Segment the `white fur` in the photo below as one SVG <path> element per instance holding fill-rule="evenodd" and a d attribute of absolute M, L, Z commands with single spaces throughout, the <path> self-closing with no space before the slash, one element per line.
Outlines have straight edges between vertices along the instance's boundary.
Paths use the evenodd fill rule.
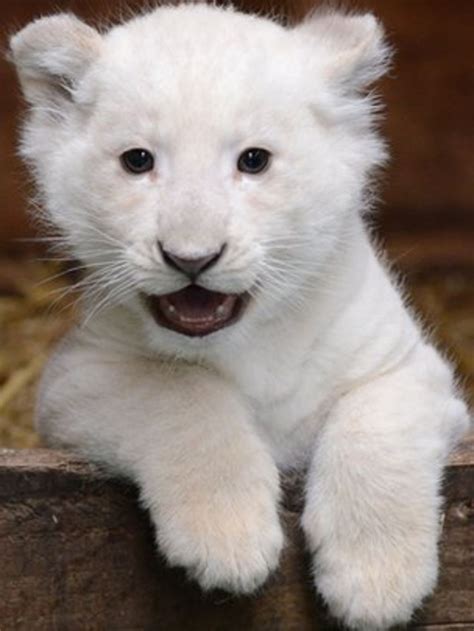
<path fill-rule="evenodd" d="M 47 221 L 60 229 L 69 252 L 83 263 L 88 273 L 85 319 L 56 352 L 45 374 L 38 407 L 39 431 L 50 444 L 67 446 L 136 481 L 156 527 L 158 545 L 171 563 L 184 566 L 206 588 L 218 586 L 245 593 L 257 588 L 277 565 L 283 539 L 278 519 L 278 471 L 310 465 L 303 525 L 313 555 L 316 584 L 334 614 L 353 629 L 382 629 L 409 619 L 436 582 L 440 506 L 439 487 L 446 456 L 469 425 L 466 409 L 456 392 L 451 370 L 424 338 L 371 245 L 363 221 L 370 175 L 385 158 L 384 146 L 372 126 L 377 104 L 363 90 L 385 70 L 388 55 L 379 24 L 373 17 L 318 12 L 295 29 L 229 10 L 194 4 L 156 10 L 101 34 L 68 15 L 39 19 L 12 38 L 11 49 L 31 111 L 23 136 L 22 153 L 33 167 L 43 197 Z M 184 276 L 162 264 L 156 240 L 183 257 L 202 256 L 228 245 L 223 260 L 202 276 L 202 285 L 226 293 L 252 291 L 255 296 L 241 321 L 208 337 L 191 339 L 157 326 L 138 298 L 138 292 L 169 293 L 187 285 Z M 118 155 L 134 146 L 149 148 L 156 156 L 157 170 L 142 177 L 130 176 L 120 167 Z M 238 153 L 252 145 L 267 148 L 275 156 L 268 171 L 255 177 L 236 171 Z"/>

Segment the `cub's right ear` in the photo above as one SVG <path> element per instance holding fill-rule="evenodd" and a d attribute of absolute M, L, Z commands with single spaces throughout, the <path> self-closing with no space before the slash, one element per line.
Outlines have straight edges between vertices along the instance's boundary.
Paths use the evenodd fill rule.
<path fill-rule="evenodd" d="M 98 32 L 70 14 L 61 14 L 39 19 L 32 22 L 10 39 L 10 57 L 16 67 L 25 98 L 33 105 L 58 102 L 72 99 L 74 88 L 94 59 L 99 55 L 102 39 Z"/>

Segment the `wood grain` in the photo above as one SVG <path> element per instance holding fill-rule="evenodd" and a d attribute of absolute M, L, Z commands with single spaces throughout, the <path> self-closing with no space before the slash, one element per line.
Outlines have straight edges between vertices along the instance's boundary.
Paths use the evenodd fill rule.
<path fill-rule="evenodd" d="M 457 0 L 455 5 L 447 0 L 355 0 L 349 4 L 374 11 L 381 19 L 397 52 L 394 69 L 390 78 L 382 82 L 381 88 L 387 104 L 387 121 L 385 127 L 392 149 L 393 159 L 385 177 L 383 214 L 384 222 L 397 225 L 402 215 L 428 223 L 446 223 L 458 225 L 472 221 L 472 176 L 474 165 L 472 116 L 474 95 L 472 64 L 472 25 L 474 18 L 474 2 L 470 0 Z M 29 232 L 25 213 L 29 179 L 15 156 L 15 138 L 22 107 L 13 70 L 0 55 L 0 243 Z M 144 6 L 144 0 L 130 0 L 120 3 L 112 3 L 108 0 L 23 0 L 1 4 L 2 46 L 6 47 L 8 35 L 35 17 L 59 10 L 71 10 L 89 20 L 99 21 L 105 16 L 118 15 L 117 4 L 135 8 Z M 265 10 L 272 6 L 294 19 L 299 18 L 310 8 L 320 3 L 315 0 L 241 0 L 235 3 L 246 9 Z"/>
<path fill-rule="evenodd" d="M 135 489 L 125 483 L 104 478 L 97 469 L 68 454 L 43 450 L 22 451 L 0 450 L 0 544 L 2 564 L 0 574 L 0 630 L 5 631 L 148 631 L 242 631 L 331 631 L 337 628 L 314 593 L 307 558 L 298 524 L 301 492 L 298 478 L 286 480 L 286 501 L 282 516 L 289 538 L 279 571 L 255 597 L 239 598 L 216 592 L 204 596 L 194 584 L 188 581 L 181 570 L 167 568 L 155 550 L 151 528 L 146 515 L 138 506 Z M 446 509 L 441 548 L 442 570 L 438 589 L 410 628 L 449 631 L 474 629 L 474 443 L 472 438 L 452 459 L 446 475 Z"/>

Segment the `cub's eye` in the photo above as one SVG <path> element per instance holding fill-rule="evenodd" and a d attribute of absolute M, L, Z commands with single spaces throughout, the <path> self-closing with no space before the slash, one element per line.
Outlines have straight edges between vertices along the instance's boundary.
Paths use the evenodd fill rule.
<path fill-rule="evenodd" d="M 271 156 L 270 152 L 261 148 L 249 148 L 242 152 L 238 160 L 237 166 L 240 172 L 251 174 L 258 174 L 263 172 L 268 166 L 270 162 Z"/>
<path fill-rule="evenodd" d="M 150 171 L 154 168 L 154 157 L 148 150 L 140 148 L 133 148 L 123 153 L 120 157 L 121 164 L 125 170 L 133 174 L 141 174 Z"/>

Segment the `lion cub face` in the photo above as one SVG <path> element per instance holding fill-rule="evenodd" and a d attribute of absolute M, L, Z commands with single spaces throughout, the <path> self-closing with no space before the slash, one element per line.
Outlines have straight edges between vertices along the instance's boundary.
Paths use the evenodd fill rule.
<path fill-rule="evenodd" d="M 12 54 L 31 112 L 23 135 L 22 154 L 31 162 L 43 197 L 48 221 L 58 227 L 70 252 L 87 266 L 96 301 L 95 313 L 120 303 L 140 314 L 146 327 L 155 334 L 212 339 L 250 327 L 252 322 L 289 313 L 320 281 L 344 240 L 350 239 L 353 219 L 364 206 L 364 191 L 369 171 L 384 158 L 383 147 L 371 127 L 371 103 L 361 90 L 382 72 L 387 57 L 379 26 L 372 16 L 347 16 L 335 13 L 316 14 L 296 28 L 286 28 L 269 20 L 197 4 L 161 8 L 101 34 L 70 15 L 60 15 L 35 21 L 11 39 Z"/>

